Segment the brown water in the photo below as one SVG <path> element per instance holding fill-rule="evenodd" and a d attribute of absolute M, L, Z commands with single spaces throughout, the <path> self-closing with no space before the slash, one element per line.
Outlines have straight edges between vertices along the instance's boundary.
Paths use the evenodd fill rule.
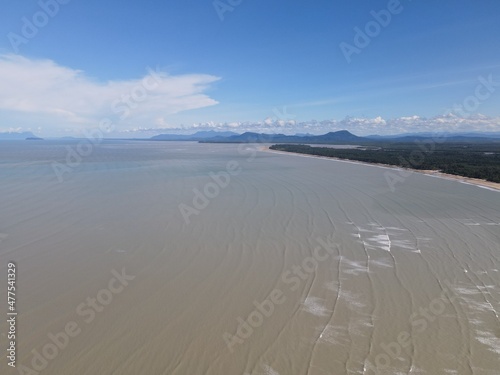
<path fill-rule="evenodd" d="M 59 182 L 51 163 L 58 160 L 64 166 L 68 148 L 76 149 L 77 142 L 0 143 L 0 255 L 2 259 L 0 298 L 6 314 L 7 261 L 17 261 L 17 333 L 17 370 L 9 368 L 4 354 L 0 360 L 1 373 L 11 374 L 38 366 L 39 374 L 126 374 L 228 374 L 310 375 L 333 374 L 500 374 L 500 193 L 415 173 L 390 190 L 386 178 L 387 169 L 336 161 L 258 151 L 252 146 L 157 142 L 108 142 L 94 147 L 90 154 L 72 164 Z M 197 207 L 193 206 L 194 188 L 212 197 L 198 198 Z M 60 347 L 55 349 L 50 334 L 58 336 Z M 209 174 L 219 174 L 219 187 Z M 115 276 L 123 272 L 130 277 L 124 280 Z M 6 319 L 2 319 L 2 333 L 7 331 Z M 2 334 L 2 349 L 8 341 Z"/>

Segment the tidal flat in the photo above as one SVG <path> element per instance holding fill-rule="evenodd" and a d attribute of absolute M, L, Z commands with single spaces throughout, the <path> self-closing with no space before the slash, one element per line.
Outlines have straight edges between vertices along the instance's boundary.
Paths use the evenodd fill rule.
<path fill-rule="evenodd" d="M 418 374 L 499 375 L 500 363 L 500 192 L 415 173 L 390 190 L 385 174 L 388 168 L 264 151 L 261 145 L 205 144 L 185 142 L 105 141 L 84 150 L 77 141 L 45 141 L 35 142 L 1 142 L 0 147 L 0 254 L 2 259 L 0 299 L 6 301 L 7 261 L 17 264 L 17 369 L 9 369 L 5 355 L 0 360 L 6 374 L 29 373 L 60 375 L 114 374 L 225 375 Z M 2 332 L 6 332 L 8 322 L 2 320 Z"/>

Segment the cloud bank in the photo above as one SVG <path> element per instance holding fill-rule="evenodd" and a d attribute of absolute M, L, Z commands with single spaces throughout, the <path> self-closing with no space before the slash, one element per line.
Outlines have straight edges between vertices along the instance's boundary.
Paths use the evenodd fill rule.
<path fill-rule="evenodd" d="M 331 131 L 348 130 L 357 135 L 417 133 L 426 132 L 500 132 L 500 119 L 476 114 L 449 111 L 450 113 L 427 118 L 416 115 L 389 119 L 378 117 L 371 118 L 347 117 L 341 120 L 307 121 L 298 122 L 293 108 L 274 109 L 272 115 L 259 121 L 209 122 L 193 123 L 179 126 L 171 123 L 171 118 L 180 112 L 212 106 L 219 103 L 206 93 L 221 78 L 206 74 L 192 74 L 170 75 L 160 70 L 145 68 L 144 76 L 137 79 L 101 81 L 88 76 L 82 71 L 62 66 L 51 60 L 30 59 L 19 55 L 0 55 L 0 132 L 31 131 L 41 136 L 81 134 L 84 129 L 97 128 L 102 119 L 111 119 L 116 130 L 111 136 L 138 137 L 149 136 L 161 133 L 191 133 L 198 130 L 213 130 L 243 132 L 247 131 L 290 134 L 301 133 L 322 134 Z"/>
<path fill-rule="evenodd" d="M 0 120 L 0 131 L 21 127 L 25 129 L 29 127 L 47 128 L 51 131 L 86 128 L 95 126 L 103 117 L 108 117 L 117 122 L 117 128 L 140 124 L 151 124 L 162 123 L 167 116 L 183 111 L 211 106 L 219 103 L 205 93 L 219 77 L 203 74 L 170 75 L 159 70 L 145 69 L 144 78 L 101 82 L 88 76 L 84 72 L 59 65 L 53 61 L 29 59 L 18 55 L 0 55 L 0 109 L 2 113 Z"/>

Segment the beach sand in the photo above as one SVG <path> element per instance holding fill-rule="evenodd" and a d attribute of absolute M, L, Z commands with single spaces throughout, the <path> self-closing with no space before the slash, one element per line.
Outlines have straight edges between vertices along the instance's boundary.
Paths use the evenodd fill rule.
<path fill-rule="evenodd" d="M 17 262 L 17 369 L 9 369 L 5 353 L 0 360 L 1 374 L 17 374 L 20 366 L 38 366 L 42 375 L 135 375 L 139 374 L 216 375 L 426 374 L 499 375 L 500 361 L 500 201 L 498 192 L 414 172 L 391 191 L 384 176 L 386 169 L 335 160 L 259 151 L 260 146 L 164 142 L 104 142 L 73 164 L 60 183 L 53 170 L 54 160 L 65 166 L 68 148 L 76 148 L 77 142 L 46 142 L 0 146 L 0 255 L 2 259 L 0 299 L 6 301 L 6 261 Z M 62 340 L 69 323 L 73 337 Z M 59 337 L 59 347 L 54 351 L 53 337 Z M 7 321 L 2 318 L 1 331 L 6 333 Z M 8 340 L 2 334 L 2 348 Z"/>
<path fill-rule="evenodd" d="M 405 168 L 397 167 L 389 165 L 374 163 L 367 163 L 359 161 L 354 160 L 350 160 L 332 157 L 328 157 L 316 155 L 311 155 L 299 153 L 292 153 L 298 155 L 321 158 L 331 159 L 335 160 L 362 164 L 365 165 L 380 166 L 393 169 L 400 170 L 404 170 L 423 174 L 446 179 L 453 180 L 460 182 L 488 188 L 495 190 L 500 190 L 500 183 L 491 182 L 486 180 L 455 175 L 444 173 L 437 170 L 422 170 L 409 168 Z M 290 152 L 271 150 L 268 145 L 260 148 L 261 151 L 266 151 L 280 153 L 290 153 Z"/>

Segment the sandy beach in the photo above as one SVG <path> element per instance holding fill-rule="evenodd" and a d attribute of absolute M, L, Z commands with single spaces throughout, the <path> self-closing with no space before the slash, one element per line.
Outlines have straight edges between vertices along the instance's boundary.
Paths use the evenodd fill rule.
<path fill-rule="evenodd" d="M 8 368 L 5 354 L 0 360 L 2 374 L 34 373 L 42 375 L 138 375 L 268 375 L 417 374 L 498 375 L 500 366 L 500 202 L 497 192 L 413 172 L 391 192 L 383 173 L 387 170 L 357 163 L 263 151 L 256 145 L 203 144 L 184 142 L 102 142 L 78 163 L 66 164 L 68 148 L 76 148 L 77 142 L 43 141 L 18 147 L 4 143 L 0 149 L 0 211 L 1 301 L 6 301 L 7 261 L 17 263 L 17 369 Z M 53 165 L 69 167 L 59 182 Z M 2 332 L 7 332 L 7 319 L 2 319 Z"/>
<path fill-rule="evenodd" d="M 298 153 L 292 153 L 297 155 L 320 158 L 327 159 L 331 159 L 335 160 L 374 166 L 379 166 L 392 169 L 400 170 L 404 170 L 413 172 L 456 181 L 484 187 L 500 191 L 500 183 L 491 182 L 485 180 L 455 175 L 445 173 L 435 170 L 422 170 L 410 168 L 402 168 L 384 164 L 372 163 L 367 163 L 359 161 L 343 159 L 339 158 L 329 157 L 314 155 L 310 155 Z M 267 146 L 260 149 L 263 151 L 266 151 L 280 153 L 291 153 L 288 152 L 272 150 Z"/>

